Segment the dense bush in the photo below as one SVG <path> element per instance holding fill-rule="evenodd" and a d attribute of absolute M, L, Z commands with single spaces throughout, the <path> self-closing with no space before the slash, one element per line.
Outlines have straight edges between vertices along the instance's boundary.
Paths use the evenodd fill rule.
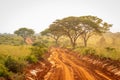
<path fill-rule="evenodd" d="M 3 64 L 4 64 L 5 60 L 5 55 L 1 54 L 0 55 L 0 63 Z"/>
<path fill-rule="evenodd" d="M 95 54 L 96 52 L 96 50 L 92 48 L 86 47 L 83 47 L 75 49 L 75 51 L 79 52 L 83 55 L 91 54 Z"/>
<path fill-rule="evenodd" d="M 22 72 L 25 65 L 24 62 L 21 61 L 16 59 L 13 57 L 9 56 L 5 62 L 5 66 L 9 69 L 8 70 L 14 73 Z"/>
<path fill-rule="evenodd" d="M 0 64 L 0 77 L 8 77 L 9 75 L 8 69 L 2 64 Z"/>
<path fill-rule="evenodd" d="M 0 44 L 11 45 L 19 45 L 23 44 L 23 39 L 21 37 L 11 34 L 0 34 Z"/>
<path fill-rule="evenodd" d="M 95 54 L 96 53 L 95 49 L 91 48 L 86 48 L 83 50 L 83 54 Z"/>
<path fill-rule="evenodd" d="M 27 61 L 30 63 L 35 63 L 39 61 L 39 60 L 43 58 L 43 54 L 48 51 L 47 50 L 47 49 L 46 45 L 40 42 L 35 42 L 37 43 L 34 43 L 31 49 L 31 54 L 27 57 Z"/>
<path fill-rule="evenodd" d="M 109 47 L 104 48 L 109 52 L 115 52 L 117 50 L 115 48 Z"/>
<path fill-rule="evenodd" d="M 27 57 L 27 61 L 30 63 L 34 63 L 38 62 L 38 59 L 34 56 L 36 55 L 30 55 L 28 56 Z"/>

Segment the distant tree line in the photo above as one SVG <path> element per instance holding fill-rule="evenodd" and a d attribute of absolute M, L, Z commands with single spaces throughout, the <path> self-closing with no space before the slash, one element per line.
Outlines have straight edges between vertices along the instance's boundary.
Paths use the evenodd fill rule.
<path fill-rule="evenodd" d="M 35 33 L 33 29 L 29 29 L 24 27 L 25 28 L 21 28 L 15 31 L 14 34 L 18 34 L 17 35 L 22 37 L 24 39 L 24 43 L 26 39 L 28 37 L 30 37 Z"/>
<path fill-rule="evenodd" d="M 80 38 L 84 41 L 83 42 L 85 47 L 87 47 L 87 43 L 90 37 L 92 37 L 92 36 L 97 34 L 102 35 L 102 33 L 105 33 L 109 31 L 110 27 L 112 27 L 112 25 L 107 23 L 108 22 L 105 22 L 101 19 L 95 16 L 92 16 L 88 15 L 90 16 L 84 16 L 76 17 L 72 16 L 61 19 L 56 20 L 51 24 L 50 25 L 48 28 L 41 32 L 41 35 L 44 35 L 49 36 L 55 40 L 56 45 L 58 45 L 58 41 L 60 38 L 60 37 L 64 36 L 68 37 L 70 41 L 73 48 L 75 48 L 77 43 L 76 43 L 79 37 Z M 23 39 L 24 44 L 26 39 L 28 37 L 33 37 L 33 36 L 35 32 L 33 29 L 29 29 L 24 27 L 22 28 L 20 28 L 14 32 L 14 34 L 18 34 L 17 35 L 22 37 Z"/>

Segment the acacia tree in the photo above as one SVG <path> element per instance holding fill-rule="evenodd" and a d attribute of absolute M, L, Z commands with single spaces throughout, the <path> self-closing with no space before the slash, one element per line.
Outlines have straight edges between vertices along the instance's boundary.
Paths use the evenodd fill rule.
<path fill-rule="evenodd" d="M 33 29 L 23 28 L 21 28 L 17 30 L 13 33 L 16 34 L 17 34 L 17 35 L 22 37 L 24 39 L 24 43 L 26 38 L 31 36 L 35 33 Z"/>
<path fill-rule="evenodd" d="M 41 35 L 45 35 L 49 36 L 55 40 L 56 45 L 58 45 L 58 41 L 61 36 L 62 36 L 62 32 L 60 30 L 59 24 L 58 26 L 56 23 L 54 23 L 50 25 L 49 28 L 41 32 Z"/>
<path fill-rule="evenodd" d="M 83 27 L 81 26 L 80 25 L 80 19 L 77 17 L 68 17 L 66 18 L 65 18 L 61 20 L 56 21 L 55 23 L 59 25 L 60 29 L 59 31 L 60 31 L 66 36 L 70 39 L 71 44 L 74 49 L 76 45 L 76 42 L 78 38 L 84 31 Z"/>
<path fill-rule="evenodd" d="M 81 16 L 80 19 L 82 23 L 81 27 L 82 25 L 85 29 L 84 30 L 84 34 L 82 34 L 82 37 L 84 42 L 84 46 L 87 47 L 87 43 L 89 38 L 94 35 L 97 34 L 101 34 L 106 32 L 110 30 L 109 29 L 112 25 L 105 22 L 103 22 L 103 20 L 95 16 Z"/>

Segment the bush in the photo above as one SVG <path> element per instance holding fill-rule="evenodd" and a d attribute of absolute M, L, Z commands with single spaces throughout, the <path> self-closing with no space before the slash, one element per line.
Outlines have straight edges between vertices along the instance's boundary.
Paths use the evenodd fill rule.
<path fill-rule="evenodd" d="M 24 62 L 21 61 L 16 59 L 13 57 L 9 56 L 5 62 L 5 66 L 9 69 L 8 70 L 13 72 L 14 73 L 22 72 L 24 67 L 25 67 L 25 66 Z"/>
<path fill-rule="evenodd" d="M 37 43 L 34 43 L 32 48 L 31 49 L 31 55 L 34 55 L 37 59 L 41 59 L 44 53 L 47 52 L 47 48 L 46 45 L 40 42 L 35 42 Z"/>
<path fill-rule="evenodd" d="M 42 47 L 40 48 L 47 47 L 44 43 L 40 42 L 35 42 L 33 45 L 33 46 Z"/>
<path fill-rule="evenodd" d="M 1 54 L 0 55 L 0 63 L 3 64 L 4 64 L 5 60 L 5 55 Z"/>
<path fill-rule="evenodd" d="M 27 61 L 30 63 L 34 63 L 38 62 L 38 60 L 34 55 L 31 55 L 27 56 Z"/>
<path fill-rule="evenodd" d="M 95 54 L 96 52 L 96 50 L 92 48 L 86 47 L 79 47 L 81 48 L 77 48 L 74 50 L 82 54 L 83 55 L 91 54 Z"/>
<path fill-rule="evenodd" d="M 2 64 L 0 64 L 0 77 L 8 77 L 9 75 L 8 69 Z"/>
<path fill-rule="evenodd" d="M 115 52 L 117 50 L 115 48 L 109 47 L 104 48 L 107 50 L 105 51 L 111 52 Z"/>
<path fill-rule="evenodd" d="M 96 50 L 92 48 L 86 48 L 83 50 L 83 54 L 87 55 L 88 54 L 95 54 L 96 52 Z"/>
<path fill-rule="evenodd" d="M 37 59 L 41 59 L 43 55 L 47 50 L 47 49 L 43 47 L 44 48 L 38 47 L 40 46 L 36 47 L 37 46 L 31 48 L 31 55 L 34 55 Z"/>
<path fill-rule="evenodd" d="M 37 61 L 43 58 L 43 54 L 48 51 L 47 50 L 47 49 L 46 45 L 40 42 L 35 42 L 37 43 L 34 43 L 31 49 L 31 53 L 28 57 L 27 55 L 27 61 L 30 63 L 34 63 L 39 62 Z"/>

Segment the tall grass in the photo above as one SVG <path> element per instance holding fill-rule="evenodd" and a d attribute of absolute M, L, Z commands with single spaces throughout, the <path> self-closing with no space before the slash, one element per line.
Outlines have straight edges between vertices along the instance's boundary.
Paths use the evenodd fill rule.
<path fill-rule="evenodd" d="M 24 57 L 30 54 L 30 49 L 28 49 L 32 46 L 23 45 L 19 46 L 7 45 L 0 45 L 0 54 L 2 54 L 8 56 L 20 57 Z"/>
<path fill-rule="evenodd" d="M 79 47 L 77 48 L 73 51 L 77 51 L 80 55 L 85 55 L 90 54 L 97 55 L 101 58 L 111 58 L 113 60 L 120 60 L 120 51 L 118 49 L 114 48 L 113 49 L 115 50 L 107 50 L 106 48 L 102 48 L 98 47 L 99 48 L 93 47 L 86 47 L 88 48 L 83 47 Z"/>
<path fill-rule="evenodd" d="M 101 57 L 112 58 L 110 59 L 116 60 L 120 60 L 120 52 L 118 48 L 114 48 L 114 50 L 108 50 L 105 48 L 95 48 L 97 52 L 96 55 L 100 56 Z"/>
<path fill-rule="evenodd" d="M 25 46 L 22 45 L 20 46 L 6 45 L 0 45 L 0 77 L 4 77 L 6 80 L 10 79 L 11 80 L 16 80 L 15 77 L 19 77 L 17 76 L 21 74 L 19 73 L 22 73 L 25 66 L 26 64 L 27 66 L 27 63 L 25 59 L 27 55 L 28 56 L 30 53 L 30 49 L 28 49 L 32 46 L 23 45 Z M 21 80 L 22 77 L 23 79 L 22 75 L 21 78 L 18 80 Z M 16 74 L 18 75 L 15 75 Z"/>

